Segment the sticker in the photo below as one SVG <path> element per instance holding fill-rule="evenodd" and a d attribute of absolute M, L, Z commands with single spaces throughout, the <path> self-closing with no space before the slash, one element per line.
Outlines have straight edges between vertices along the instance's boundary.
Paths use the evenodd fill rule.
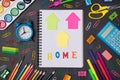
<path fill-rule="evenodd" d="M 13 20 L 13 16 L 12 18 L 11 14 L 7 14 L 4 16 L 4 20 L 9 23 L 10 22 Z"/>
<path fill-rule="evenodd" d="M 95 39 L 96 38 L 92 35 L 90 35 L 88 39 L 85 41 L 89 44 L 91 44 Z"/>
<path fill-rule="evenodd" d="M 18 8 L 12 8 L 10 12 L 12 16 L 16 16 L 20 13 L 19 12 Z"/>
<path fill-rule="evenodd" d="M 18 2 L 17 7 L 19 10 L 23 10 L 25 7 L 25 3 L 23 2 Z"/>
<path fill-rule="evenodd" d="M 32 0 L 23 0 L 24 2 L 24 3 L 28 4 L 31 3 Z"/>
<path fill-rule="evenodd" d="M 0 5 L 0 14 L 4 12 L 4 7 Z"/>
<path fill-rule="evenodd" d="M 0 30 L 2 30 L 6 28 L 6 22 L 4 20 L 0 20 Z"/>

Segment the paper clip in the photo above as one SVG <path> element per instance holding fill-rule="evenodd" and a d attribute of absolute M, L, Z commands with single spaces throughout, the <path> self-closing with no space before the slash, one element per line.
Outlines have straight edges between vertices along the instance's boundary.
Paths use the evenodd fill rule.
<path fill-rule="evenodd" d="M 3 33 L 2 38 L 5 38 L 11 35 L 11 32 L 8 32 L 4 34 Z"/>
<path fill-rule="evenodd" d="M 91 28 L 92 22 L 90 22 L 86 25 L 88 26 L 84 29 L 87 31 Z"/>
<path fill-rule="evenodd" d="M 81 2 L 75 2 L 75 7 L 80 7 L 82 5 Z"/>
<path fill-rule="evenodd" d="M 36 14 L 36 11 L 31 11 L 33 12 L 30 12 L 26 15 L 28 16 L 32 16 Z"/>
<path fill-rule="evenodd" d="M 9 61 L 9 57 L 0 57 L 0 60 L 3 61 Z"/>
<path fill-rule="evenodd" d="M 62 5 L 66 8 L 73 8 L 73 5 L 69 4 L 64 4 Z"/>
<path fill-rule="evenodd" d="M 7 65 L 2 65 L 4 66 L 0 66 L 0 71 L 2 71 L 7 68 Z"/>
<path fill-rule="evenodd" d="M 118 78 L 120 78 L 120 74 L 114 70 L 111 70 L 111 73 Z"/>
<path fill-rule="evenodd" d="M 36 52 L 34 51 L 32 51 L 32 60 L 35 60 L 36 56 Z"/>
<path fill-rule="evenodd" d="M 116 59 L 117 64 L 120 66 L 120 59 Z"/>
<path fill-rule="evenodd" d="M 15 43 L 15 40 L 10 40 L 6 41 L 6 43 L 11 44 Z"/>
<path fill-rule="evenodd" d="M 100 20 L 98 20 L 93 24 L 93 28 L 95 28 L 100 24 Z"/>

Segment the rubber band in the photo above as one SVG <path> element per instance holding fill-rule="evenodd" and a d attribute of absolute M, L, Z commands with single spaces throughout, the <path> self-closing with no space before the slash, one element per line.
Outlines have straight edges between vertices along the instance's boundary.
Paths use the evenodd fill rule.
<path fill-rule="evenodd" d="M 120 74 L 114 70 L 111 70 L 111 73 L 118 78 L 120 78 Z"/>

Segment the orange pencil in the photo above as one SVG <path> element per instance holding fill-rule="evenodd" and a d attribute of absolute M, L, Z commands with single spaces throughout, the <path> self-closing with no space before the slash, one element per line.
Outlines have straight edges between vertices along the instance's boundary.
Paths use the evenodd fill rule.
<path fill-rule="evenodd" d="M 105 71 L 105 70 L 102 65 L 99 59 L 97 59 L 97 62 L 100 68 L 106 79 L 106 80 L 110 80 L 109 79 L 106 72 Z"/>
<path fill-rule="evenodd" d="M 17 63 L 14 68 L 9 78 L 7 79 L 9 80 L 13 80 L 12 77 L 17 69 L 19 65 L 19 63 Z"/>

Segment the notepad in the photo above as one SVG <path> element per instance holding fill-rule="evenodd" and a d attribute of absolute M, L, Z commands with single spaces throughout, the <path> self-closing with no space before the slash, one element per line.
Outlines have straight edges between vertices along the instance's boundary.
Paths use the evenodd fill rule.
<path fill-rule="evenodd" d="M 65 68 L 82 68 L 83 66 L 83 10 L 40 10 L 39 13 L 39 67 L 48 67 Z"/>

